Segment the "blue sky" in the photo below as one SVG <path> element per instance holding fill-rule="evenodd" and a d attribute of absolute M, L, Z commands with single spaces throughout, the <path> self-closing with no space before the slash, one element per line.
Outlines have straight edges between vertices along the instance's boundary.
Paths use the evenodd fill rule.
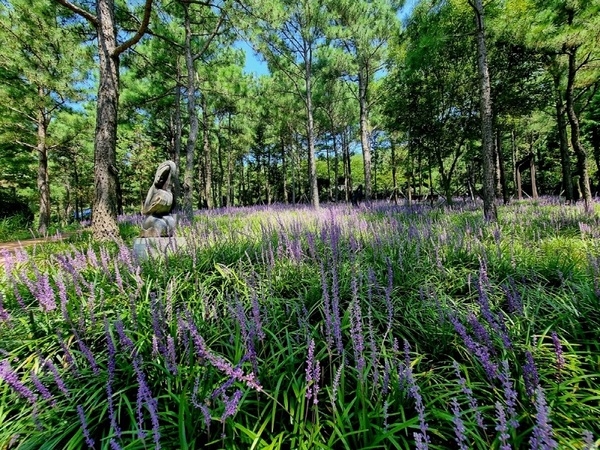
<path fill-rule="evenodd" d="M 252 47 L 246 41 L 238 41 L 235 45 L 236 47 L 244 50 L 246 57 L 245 72 L 249 74 L 252 73 L 258 76 L 265 75 L 270 73 L 266 63 L 262 58 L 256 55 Z M 408 17 L 419 0 L 406 0 L 404 7 L 399 12 L 399 16 L 403 21 Z"/>
<path fill-rule="evenodd" d="M 244 41 L 238 41 L 235 45 L 236 47 L 244 50 L 246 57 L 245 72 L 249 74 L 252 73 L 258 76 L 268 74 L 269 72 L 267 65 L 259 56 L 255 55 L 253 48 Z"/>

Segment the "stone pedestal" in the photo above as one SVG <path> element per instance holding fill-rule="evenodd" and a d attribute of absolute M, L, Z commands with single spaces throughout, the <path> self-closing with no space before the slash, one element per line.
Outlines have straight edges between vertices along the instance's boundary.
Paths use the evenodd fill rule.
<path fill-rule="evenodd" d="M 133 252 L 139 260 L 144 260 L 151 257 L 152 258 L 163 257 L 180 251 L 186 247 L 186 239 L 181 237 L 143 237 L 141 238 L 135 238 L 133 245 Z"/>

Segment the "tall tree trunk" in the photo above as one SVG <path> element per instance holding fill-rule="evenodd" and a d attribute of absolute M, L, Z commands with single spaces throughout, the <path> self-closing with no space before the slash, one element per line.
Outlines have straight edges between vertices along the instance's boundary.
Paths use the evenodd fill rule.
<path fill-rule="evenodd" d="M 592 137 L 591 141 L 593 149 L 594 158 L 597 170 L 597 180 L 598 184 L 596 188 L 596 193 L 600 188 L 600 125 L 594 125 L 592 129 Z"/>
<path fill-rule="evenodd" d="M 73 167 L 73 181 L 75 188 L 75 216 L 79 221 L 82 215 L 82 211 L 80 197 L 79 175 L 78 173 L 76 157 L 72 157 Z"/>
<path fill-rule="evenodd" d="M 94 147 L 94 172 L 95 194 L 93 206 L 92 226 L 93 234 L 96 239 L 103 240 L 119 236 L 119 230 L 116 222 L 117 210 L 117 181 L 118 173 L 116 165 L 117 119 L 119 88 L 119 57 L 114 55 L 117 45 L 115 28 L 114 7 L 114 0 L 97 0 L 97 13 L 99 25 L 98 36 L 99 62 L 100 67 L 99 78 L 99 86 L 97 98 L 97 116 Z"/>
<path fill-rule="evenodd" d="M 567 114 L 571 130 L 571 143 L 576 155 L 577 164 L 577 173 L 579 177 L 579 187 L 583 197 L 586 212 L 593 212 L 592 198 L 587 165 L 587 154 L 580 139 L 580 126 L 574 103 L 574 88 L 577 69 L 576 64 L 576 58 L 577 48 L 573 47 L 568 50 L 568 73 L 566 93 L 566 104 Z"/>
<path fill-rule="evenodd" d="M 408 169 L 409 171 L 407 178 L 407 195 L 406 197 L 407 205 L 410 206 L 412 205 L 412 194 L 414 187 L 414 161 L 413 150 L 414 148 L 411 137 L 412 136 L 411 131 L 409 125 L 407 140 L 408 151 L 409 167 Z"/>
<path fill-rule="evenodd" d="M 299 163 L 298 159 L 296 152 L 298 147 L 297 142 L 292 142 L 291 144 L 292 170 L 291 168 L 292 180 L 292 204 L 296 205 L 297 197 L 297 187 L 298 185 L 297 174 Z"/>
<path fill-rule="evenodd" d="M 499 127 L 497 127 L 496 134 L 496 146 L 498 163 L 499 173 L 499 179 L 500 183 L 503 202 L 506 206 L 510 201 L 507 184 L 504 160 L 504 156 L 502 150 L 502 133 Z"/>
<path fill-rule="evenodd" d="M 312 205 L 317 209 L 319 206 L 319 195 L 317 182 L 315 150 L 314 123 L 312 97 L 312 76 L 311 69 L 312 53 L 308 49 L 309 55 L 305 60 L 306 64 L 305 73 L 306 102 L 307 114 L 307 132 L 308 146 L 309 178 L 310 192 Z"/>
<path fill-rule="evenodd" d="M 423 192 L 422 194 L 423 183 L 422 162 L 423 164 L 422 157 L 422 153 L 421 148 L 419 148 L 417 158 L 417 167 L 419 178 L 419 185 L 417 193 L 419 199 L 422 198 Z"/>
<path fill-rule="evenodd" d="M 432 174 L 432 165 L 433 165 L 431 161 L 430 156 L 428 156 L 428 172 L 429 188 L 430 204 L 433 208 L 434 200 L 434 192 Z"/>
<path fill-rule="evenodd" d="M 325 186 L 325 187 L 328 191 L 327 197 L 327 201 L 331 201 L 332 199 L 332 194 L 331 185 L 332 187 L 331 178 L 331 170 L 330 153 L 329 146 L 326 146 L 326 161 L 327 179 L 329 183 L 329 186 Z"/>
<path fill-rule="evenodd" d="M 339 201 L 339 181 L 338 183 L 339 177 L 339 153 L 337 145 L 337 139 L 333 125 L 332 126 L 333 147 L 334 159 L 334 178 L 335 194 L 334 199 L 336 203 Z"/>
<path fill-rule="evenodd" d="M 228 207 L 233 206 L 233 202 L 234 194 L 232 182 L 233 174 L 232 164 L 233 158 L 233 147 L 231 125 L 231 112 L 228 112 L 228 141 L 229 145 L 227 161 L 227 182 L 226 180 L 227 187 L 227 191 L 226 202 Z"/>
<path fill-rule="evenodd" d="M 219 125 L 219 131 L 217 137 L 217 160 L 219 172 L 218 176 L 217 185 L 217 200 L 216 204 L 222 207 L 226 206 L 226 200 L 224 200 L 223 192 L 224 170 L 223 160 L 222 141 L 221 127 Z"/>
<path fill-rule="evenodd" d="M 363 155 L 365 190 L 365 199 L 368 203 L 371 199 L 372 194 L 371 167 L 371 163 L 372 157 L 369 139 L 368 94 L 368 87 L 369 83 L 368 68 L 360 68 L 358 75 L 358 86 L 360 118 L 360 134 L 361 146 Z"/>
<path fill-rule="evenodd" d="M 41 235 L 46 235 L 49 227 L 51 210 L 50 209 L 50 193 L 48 169 L 48 151 L 46 143 L 47 129 L 48 125 L 44 109 L 40 107 L 37 113 L 37 144 L 38 166 L 37 185 L 39 193 L 39 214 L 38 233 Z M 41 100 L 45 95 L 43 88 L 39 87 L 38 94 Z"/>
<path fill-rule="evenodd" d="M 518 168 L 517 164 L 518 158 L 517 154 L 516 135 L 514 127 L 511 131 L 511 148 L 513 168 L 513 184 L 516 190 L 517 184 L 517 178 Z"/>
<path fill-rule="evenodd" d="M 180 163 L 182 130 L 181 107 L 181 72 L 178 59 L 177 64 L 177 70 L 175 92 L 175 97 L 174 110 L 172 122 L 173 138 L 173 152 L 171 157 L 179 172 Z M 173 210 L 175 213 L 179 211 L 180 207 L 181 183 L 180 177 L 178 176 L 174 177 L 173 193 Z"/>
<path fill-rule="evenodd" d="M 488 66 L 486 45 L 485 41 L 484 10 L 482 0 L 473 0 L 470 5 L 474 8 L 477 31 L 478 66 L 481 90 L 480 94 L 481 106 L 482 133 L 483 187 L 484 215 L 487 221 L 497 221 L 497 211 L 495 201 L 494 178 L 494 142 L 492 104 L 490 79 Z"/>
<path fill-rule="evenodd" d="M 555 70 L 553 74 L 555 91 L 555 104 L 556 118 L 559 141 L 562 176 L 562 182 L 565 194 L 565 199 L 569 204 L 574 200 L 573 183 L 571 171 L 571 162 L 568 145 L 567 130 L 565 119 L 565 109 L 560 88 L 560 76 Z"/>
<path fill-rule="evenodd" d="M 516 182 L 517 192 L 517 196 L 518 200 L 522 200 L 522 191 L 521 172 L 521 168 L 517 167 L 515 172 Z"/>
<path fill-rule="evenodd" d="M 185 2 L 181 2 L 184 10 L 185 46 L 185 57 L 187 73 L 187 105 L 189 125 L 188 137 L 186 147 L 186 161 L 184 173 L 183 187 L 183 211 L 190 220 L 193 214 L 194 169 L 194 156 L 199 130 L 199 123 L 197 115 L 195 93 L 196 93 L 195 80 L 195 69 L 191 44 L 192 37 L 191 22 L 189 14 L 189 4 Z"/>
<path fill-rule="evenodd" d="M 532 148 L 532 153 L 530 161 L 530 173 L 531 181 L 532 197 L 534 200 L 538 199 L 538 194 L 536 177 L 536 173 L 535 158 L 533 155 L 533 150 Z"/>
<path fill-rule="evenodd" d="M 534 144 L 535 140 L 533 134 L 531 136 L 531 140 L 529 143 L 529 174 L 531 177 L 531 196 L 534 200 L 538 200 L 537 183 L 537 174 L 535 168 L 535 157 Z"/>
<path fill-rule="evenodd" d="M 117 210 L 117 188 L 118 174 L 116 164 L 117 118 L 119 90 L 119 60 L 122 53 L 137 43 L 145 33 L 149 24 L 152 5 L 152 0 L 145 1 L 143 18 L 135 35 L 121 44 L 117 45 L 114 11 L 115 7 L 114 0 L 96 0 L 96 16 L 87 10 L 73 4 L 68 0 L 55 0 L 90 22 L 97 31 L 99 70 L 99 84 L 97 100 L 97 111 L 94 150 L 94 174 L 95 194 L 93 206 L 92 227 L 94 238 L 98 240 L 110 239 L 118 236 L 119 232 L 116 220 Z"/>
<path fill-rule="evenodd" d="M 289 204 L 287 181 L 287 175 L 286 173 L 287 169 L 287 165 L 285 147 L 285 142 L 284 137 L 282 132 L 280 138 L 281 149 L 282 167 L 282 178 L 283 200 L 285 204 Z"/>
<path fill-rule="evenodd" d="M 498 199 L 502 197 L 501 166 L 501 157 L 499 145 L 499 137 L 497 128 L 496 127 L 496 132 L 494 136 L 494 154 L 495 176 L 495 197 Z M 493 119 L 493 124 L 496 125 L 496 116 Z"/>
<path fill-rule="evenodd" d="M 270 205 L 272 201 L 272 197 L 271 174 L 271 163 L 272 165 L 271 156 L 271 148 L 269 145 L 267 148 L 267 162 L 265 166 L 265 176 L 266 182 L 265 181 L 266 200 L 266 205 Z"/>
<path fill-rule="evenodd" d="M 202 96 L 203 136 L 203 146 L 204 168 L 204 194 L 206 201 L 206 207 L 209 209 L 213 209 L 214 205 L 212 185 L 212 154 L 210 142 L 210 127 L 207 101 L 204 93 Z"/>
<path fill-rule="evenodd" d="M 239 195 L 241 203 L 244 206 L 248 204 L 247 201 L 247 195 L 246 180 L 245 173 L 248 172 L 245 168 L 244 158 L 243 155 L 240 159 L 240 167 L 241 173 L 239 189 Z"/>
<path fill-rule="evenodd" d="M 391 157 L 392 179 L 393 187 L 392 185 L 393 192 L 392 194 L 395 205 L 398 203 L 398 192 L 397 179 L 396 156 L 396 151 L 395 140 L 391 138 Z"/>
<path fill-rule="evenodd" d="M 349 140 L 347 134 L 347 130 L 342 131 L 342 148 L 344 164 L 344 171 L 345 193 L 345 202 L 349 202 L 351 198 L 352 192 L 352 187 L 351 160 L 349 146 Z"/>

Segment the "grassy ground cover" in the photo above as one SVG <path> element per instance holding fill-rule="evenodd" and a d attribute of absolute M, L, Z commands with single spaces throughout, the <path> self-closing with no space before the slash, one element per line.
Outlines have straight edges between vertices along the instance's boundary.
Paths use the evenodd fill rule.
<path fill-rule="evenodd" d="M 117 448 L 362 449 L 372 448 L 593 449 L 600 437 L 600 226 L 598 217 L 586 216 L 578 206 L 564 206 L 548 199 L 501 207 L 499 224 L 484 224 L 479 205 L 464 205 L 448 210 L 378 204 L 354 209 L 345 205 L 320 208 L 264 207 L 202 212 L 178 231 L 188 244 L 173 255 L 156 260 L 137 261 L 130 250 L 138 218 L 122 218 L 123 242 L 98 247 L 81 234 L 67 244 L 56 243 L 8 257 L 0 283 L 0 448 Z"/>

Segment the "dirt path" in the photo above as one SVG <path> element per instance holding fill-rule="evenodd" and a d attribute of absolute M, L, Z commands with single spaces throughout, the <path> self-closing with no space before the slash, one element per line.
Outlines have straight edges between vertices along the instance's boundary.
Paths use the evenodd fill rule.
<path fill-rule="evenodd" d="M 0 267 L 3 267 L 5 262 L 5 258 L 4 254 L 8 251 L 9 253 L 13 253 L 17 250 L 42 244 L 50 242 L 54 242 L 62 240 L 76 233 L 71 233 L 62 234 L 39 238 L 29 239 L 18 241 L 0 243 Z"/>

